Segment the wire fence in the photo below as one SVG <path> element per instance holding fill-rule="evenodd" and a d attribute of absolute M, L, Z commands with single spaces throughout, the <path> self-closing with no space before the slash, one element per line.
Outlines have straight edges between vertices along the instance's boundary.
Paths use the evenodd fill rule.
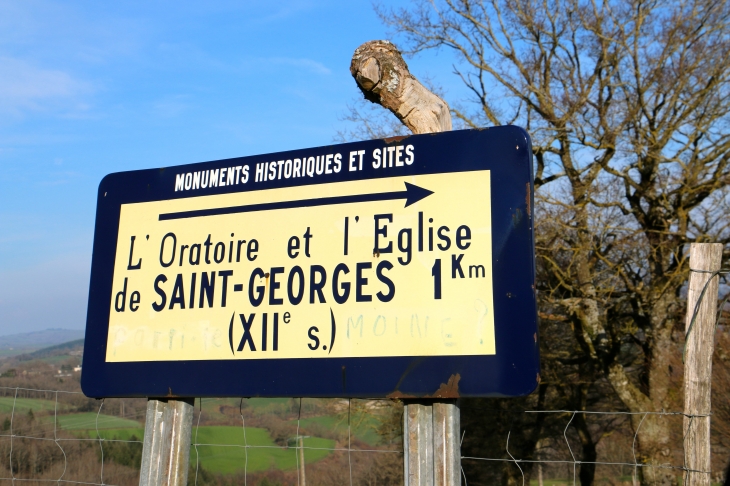
<path fill-rule="evenodd" d="M 564 459 L 545 457 L 533 459 L 523 459 L 514 456 L 510 450 L 510 440 L 511 430 L 507 432 L 504 451 L 507 456 L 503 458 L 462 456 L 462 464 L 466 461 L 488 461 L 512 464 L 518 469 L 523 485 L 529 480 L 521 464 L 545 465 L 552 466 L 559 465 L 568 466 L 571 473 L 565 483 L 576 485 L 582 484 L 577 474 L 581 465 L 608 466 L 615 468 L 627 468 L 631 470 L 630 484 L 639 485 L 639 469 L 668 469 L 683 474 L 689 472 L 698 472 L 712 477 L 712 471 L 700 471 L 688 468 L 685 463 L 648 463 L 638 460 L 637 447 L 639 432 L 647 417 L 653 416 L 660 417 L 690 418 L 690 428 L 695 418 L 705 418 L 711 415 L 689 415 L 682 412 L 663 411 L 659 412 L 590 411 L 582 410 L 527 410 L 522 412 L 526 414 L 557 414 L 568 418 L 561 437 L 568 454 Z M 640 417 L 638 427 L 634 430 L 631 439 L 630 460 L 585 461 L 576 456 L 575 444 L 571 445 L 568 435 L 569 429 L 576 415 L 589 415 Z M 676 457 L 685 450 L 681 447 L 674 451 Z M 553 444 L 550 456 L 554 456 L 555 448 Z M 685 445 L 683 439 L 680 445 Z M 616 477 L 621 478 L 620 472 Z"/>
<path fill-rule="evenodd" d="M 197 423 L 193 432 L 194 436 L 192 446 L 195 452 L 195 456 L 191 456 L 191 462 L 195 459 L 195 477 L 191 484 L 198 485 L 198 474 L 200 467 L 200 460 L 199 447 L 207 447 L 234 448 L 243 451 L 244 462 L 243 467 L 243 477 L 244 485 L 248 485 L 248 472 L 249 450 L 256 449 L 262 450 L 293 451 L 296 464 L 297 473 L 304 468 L 302 462 L 305 451 L 323 451 L 329 453 L 346 453 L 349 484 L 353 484 L 353 468 L 352 453 L 360 454 L 365 453 L 392 454 L 402 457 L 403 453 L 402 447 L 398 449 L 378 448 L 352 448 L 352 399 L 347 399 L 347 447 L 328 447 L 308 446 L 304 445 L 304 440 L 309 437 L 300 434 L 302 422 L 302 408 L 303 398 L 297 398 L 299 404 L 297 413 L 296 428 L 296 433 L 293 438 L 295 446 L 257 445 L 249 444 L 246 437 L 246 425 L 244 416 L 242 412 L 242 406 L 245 399 L 240 399 L 239 413 L 240 415 L 243 444 L 227 444 L 199 442 L 197 434 L 200 429 L 200 420 L 203 415 L 202 405 L 203 401 L 200 401 L 200 409 L 197 414 Z M 302 474 L 297 474 L 297 485 L 301 482 Z M 369 400 L 371 402 L 382 401 L 384 400 Z"/>
<path fill-rule="evenodd" d="M 357 484 L 357 474 L 372 466 L 391 468 L 390 475 L 401 475 L 403 450 L 399 440 L 383 444 L 376 441 L 364 441 L 353 434 L 354 419 L 362 420 L 363 410 L 369 409 L 376 416 L 389 400 L 334 400 L 329 404 L 331 412 L 324 426 L 315 422 L 322 410 L 316 410 L 317 417 L 306 417 L 307 399 L 294 399 L 296 406 L 294 424 L 271 422 L 271 412 L 247 418 L 246 403 L 254 399 L 238 399 L 237 426 L 230 422 L 231 399 L 197 399 L 190 454 L 189 485 L 220 484 L 220 478 L 210 478 L 212 470 L 234 478 L 236 484 L 299 484 L 302 470 L 315 473 L 321 462 L 329 469 L 346 467 L 346 476 L 340 470 L 335 484 Z M 0 484 L 39 484 L 56 483 L 121 486 L 138 483 L 143 434 L 145 407 L 137 402 L 132 413 L 119 412 L 136 399 L 108 399 L 96 401 L 93 413 L 87 407 L 69 404 L 69 397 L 87 400 L 81 392 L 0 386 L 0 421 L 4 404 L 9 412 L 0 430 Z M 327 426 L 340 431 L 341 437 L 326 438 L 306 434 L 305 429 L 321 432 Z M 393 456 L 393 460 L 368 460 L 356 470 L 355 465 L 363 455 Z M 263 480 L 269 476 L 274 476 L 268 483 Z M 135 421 L 138 428 L 130 427 Z"/>
<path fill-rule="evenodd" d="M 322 420 L 320 401 L 302 398 L 282 402 L 294 418 L 283 422 L 265 422 L 272 413 L 252 414 L 248 399 L 223 399 L 196 400 L 188 483 L 192 485 L 227 484 L 300 484 L 306 479 L 311 484 L 403 484 L 403 449 L 400 440 L 364 442 L 362 424 L 376 416 L 379 426 L 392 415 L 394 425 L 400 421 L 398 408 L 389 400 L 330 400 L 328 420 Z M 109 399 L 92 402 L 79 392 L 0 386 L 0 412 L 8 411 L 0 433 L 0 484 L 75 484 L 124 486 L 138 483 L 145 409 L 143 399 Z M 675 441 L 675 449 L 666 455 L 667 463 L 648 463 L 638 455 L 637 442 L 640 430 L 651 420 L 664 420 L 663 425 L 682 431 L 681 423 L 667 421 L 695 420 L 709 415 L 690 416 L 680 412 L 639 412 L 567 410 L 528 410 L 511 412 L 530 419 L 537 414 L 547 414 L 553 422 L 554 436 L 541 438 L 532 456 L 522 456 L 515 442 L 520 425 L 508 426 L 504 437 L 470 437 L 473 431 L 463 430 L 462 440 L 489 441 L 493 446 L 488 455 L 462 455 L 463 484 L 468 485 L 475 464 L 489 464 L 497 467 L 499 475 L 510 467 L 519 484 L 540 484 L 543 475 L 554 484 L 581 484 L 580 468 L 587 465 L 604 468 L 602 475 L 614 475 L 612 484 L 638 484 L 642 469 L 668 469 L 680 475 L 690 471 L 683 462 L 683 440 Z M 624 426 L 623 448 L 603 448 L 595 460 L 585 460 L 574 426 L 577 420 L 587 418 L 591 421 L 612 420 L 635 426 Z M 342 433 L 321 438 L 326 427 Z M 700 471 L 716 481 L 721 479 L 710 471 Z M 393 428 L 391 435 L 396 436 L 403 431 Z M 95 410 L 89 410 L 88 402 L 94 403 Z M 620 424 L 612 429 L 614 433 L 621 428 Z M 230 421 L 235 415 L 238 425 Z"/>

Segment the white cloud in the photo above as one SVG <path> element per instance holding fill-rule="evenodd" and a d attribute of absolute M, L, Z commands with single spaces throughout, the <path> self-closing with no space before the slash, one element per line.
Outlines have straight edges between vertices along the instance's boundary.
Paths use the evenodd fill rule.
<path fill-rule="evenodd" d="M 37 67 L 26 61 L 9 57 L 0 57 L 0 112 L 19 114 L 28 110 L 36 111 L 59 107 L 83 110 L 89 106 L 79 101 L 80 96 L 89 93 L 92 89 L 90 84 L 75 78 L 67 72 L 59 70 Z"/>
<path fill-rule="evenodd" d="M 284 65 L 301 68 L 315 74 L 330 75 L 332 71 L 323 64 L 317 61 L 305 58 L 293 58 L 275 57 L 268 60 L 271 63 L 277 65 Z"/>
<path fill-rule="evenodd" d="M 315 3 L 310 1 L 295 0 L 295 1 L 284 2 L 284 4 L 279 6 L 273 13 L 259 17 L 254 17 L 253 19 L 255 23 L 272 23 L 295 16 L 301 12 L 311 10 L 315 5 Z M 261 2 L 260 6 L 269 6 L 268 2 Z"/>

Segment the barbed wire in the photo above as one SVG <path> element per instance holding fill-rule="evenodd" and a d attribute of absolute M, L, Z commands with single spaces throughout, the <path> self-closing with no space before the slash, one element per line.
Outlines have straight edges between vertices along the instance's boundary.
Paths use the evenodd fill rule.
<path fill-rule="evenodd" d="M 690 268 L 690 273 L 695 273 L 710 274 L 704 284 L 693 311 L 689 326 L 685 335 L 685 343 L 683 344 L 682 361 L 684 364 L 686 353 L 686 344 L 689 340 L 690 335 L 692 331 L 703 300 L 707 290 L 714 278 L 722 275 L 726 275 L 730 274 L 730 269 L 721 269 L 717 271 L 693 269 Z M 728 293 L 719 305 L 715 323 L 715 329 L 718 325 L 724 308 L 730 297 L 730 293 Z"/>

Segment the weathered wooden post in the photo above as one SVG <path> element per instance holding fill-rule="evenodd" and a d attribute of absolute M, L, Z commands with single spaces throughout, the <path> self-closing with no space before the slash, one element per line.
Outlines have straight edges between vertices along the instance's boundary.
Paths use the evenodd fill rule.
<path fill-rule="evenodd" d="M 299 468 L 300 466 L 299 475 L 299 486 L 306 486 L 306 472 L 305 468 L 304 447 L 304 443 L 303 441 L 305 437 L 300 435 L 297 439 L 298 440 L 299 448 L 298 452 L 299 456 Z"/>
<path fill-rule="evenodd" d="M 194 410 L 194 398 L 164 399 L 152 399 L 148 399 L 140 477 L 140 486 L 186 486 L 189 466 L 189 457 L 191 441 L 192 422 Z"/>
<path fill-rule="evenodd" d="M 684 441 L 685 463 L 688 470 L 684 482 L 688 486 L 709 486 L 711 482 L 710 427 L 712 358 L 714 350 L 714 337 L 716 326 L 719 278 L 716 273 L 721 267 L 723 244 L 693 243 L 690 249 L 690 273 L 687 300 L 685 356 L 684 361 Z"/>
<path fill-rule="evenodd" d="M 415 134 L 420 134 L 449 131 L 453 128 L 448 104 L 421 84 L 410 72 L 400 53 L 392 43 L 382 40 L 366 42 L 355 50 L 350 67 L 351 73 L 366 98 L 388 109 Z M 460 425 L 458 404 L 456 399 L 404 401 L 404 480 L 406 486 L 452 486 L 460 484 L 461 472 L 459 435 Z"/>

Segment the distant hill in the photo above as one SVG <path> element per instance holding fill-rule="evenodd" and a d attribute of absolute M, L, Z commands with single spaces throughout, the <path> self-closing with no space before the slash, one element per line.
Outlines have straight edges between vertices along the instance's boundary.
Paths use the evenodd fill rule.
<path fill-rule="evenodd" d="M 26 361 L 36 359 L 41 359 L 55 356 L 66 355 L 75 351 L 80 355 L 81 355 L 83 351 L 84 339 L 80 339 L 40 349 L 29 353 L 19 355 L 15 358 L 21 361 Z"/>
<path fill-rule="evenodd" d="M 39 331 L 0 336 L 0 356 L 9 356 L 27 353 L 31 353 L 37 350 L 75 341 L 84 338 L 84 330 L 78 330 L 60 329 L 56 328 Z"/>

